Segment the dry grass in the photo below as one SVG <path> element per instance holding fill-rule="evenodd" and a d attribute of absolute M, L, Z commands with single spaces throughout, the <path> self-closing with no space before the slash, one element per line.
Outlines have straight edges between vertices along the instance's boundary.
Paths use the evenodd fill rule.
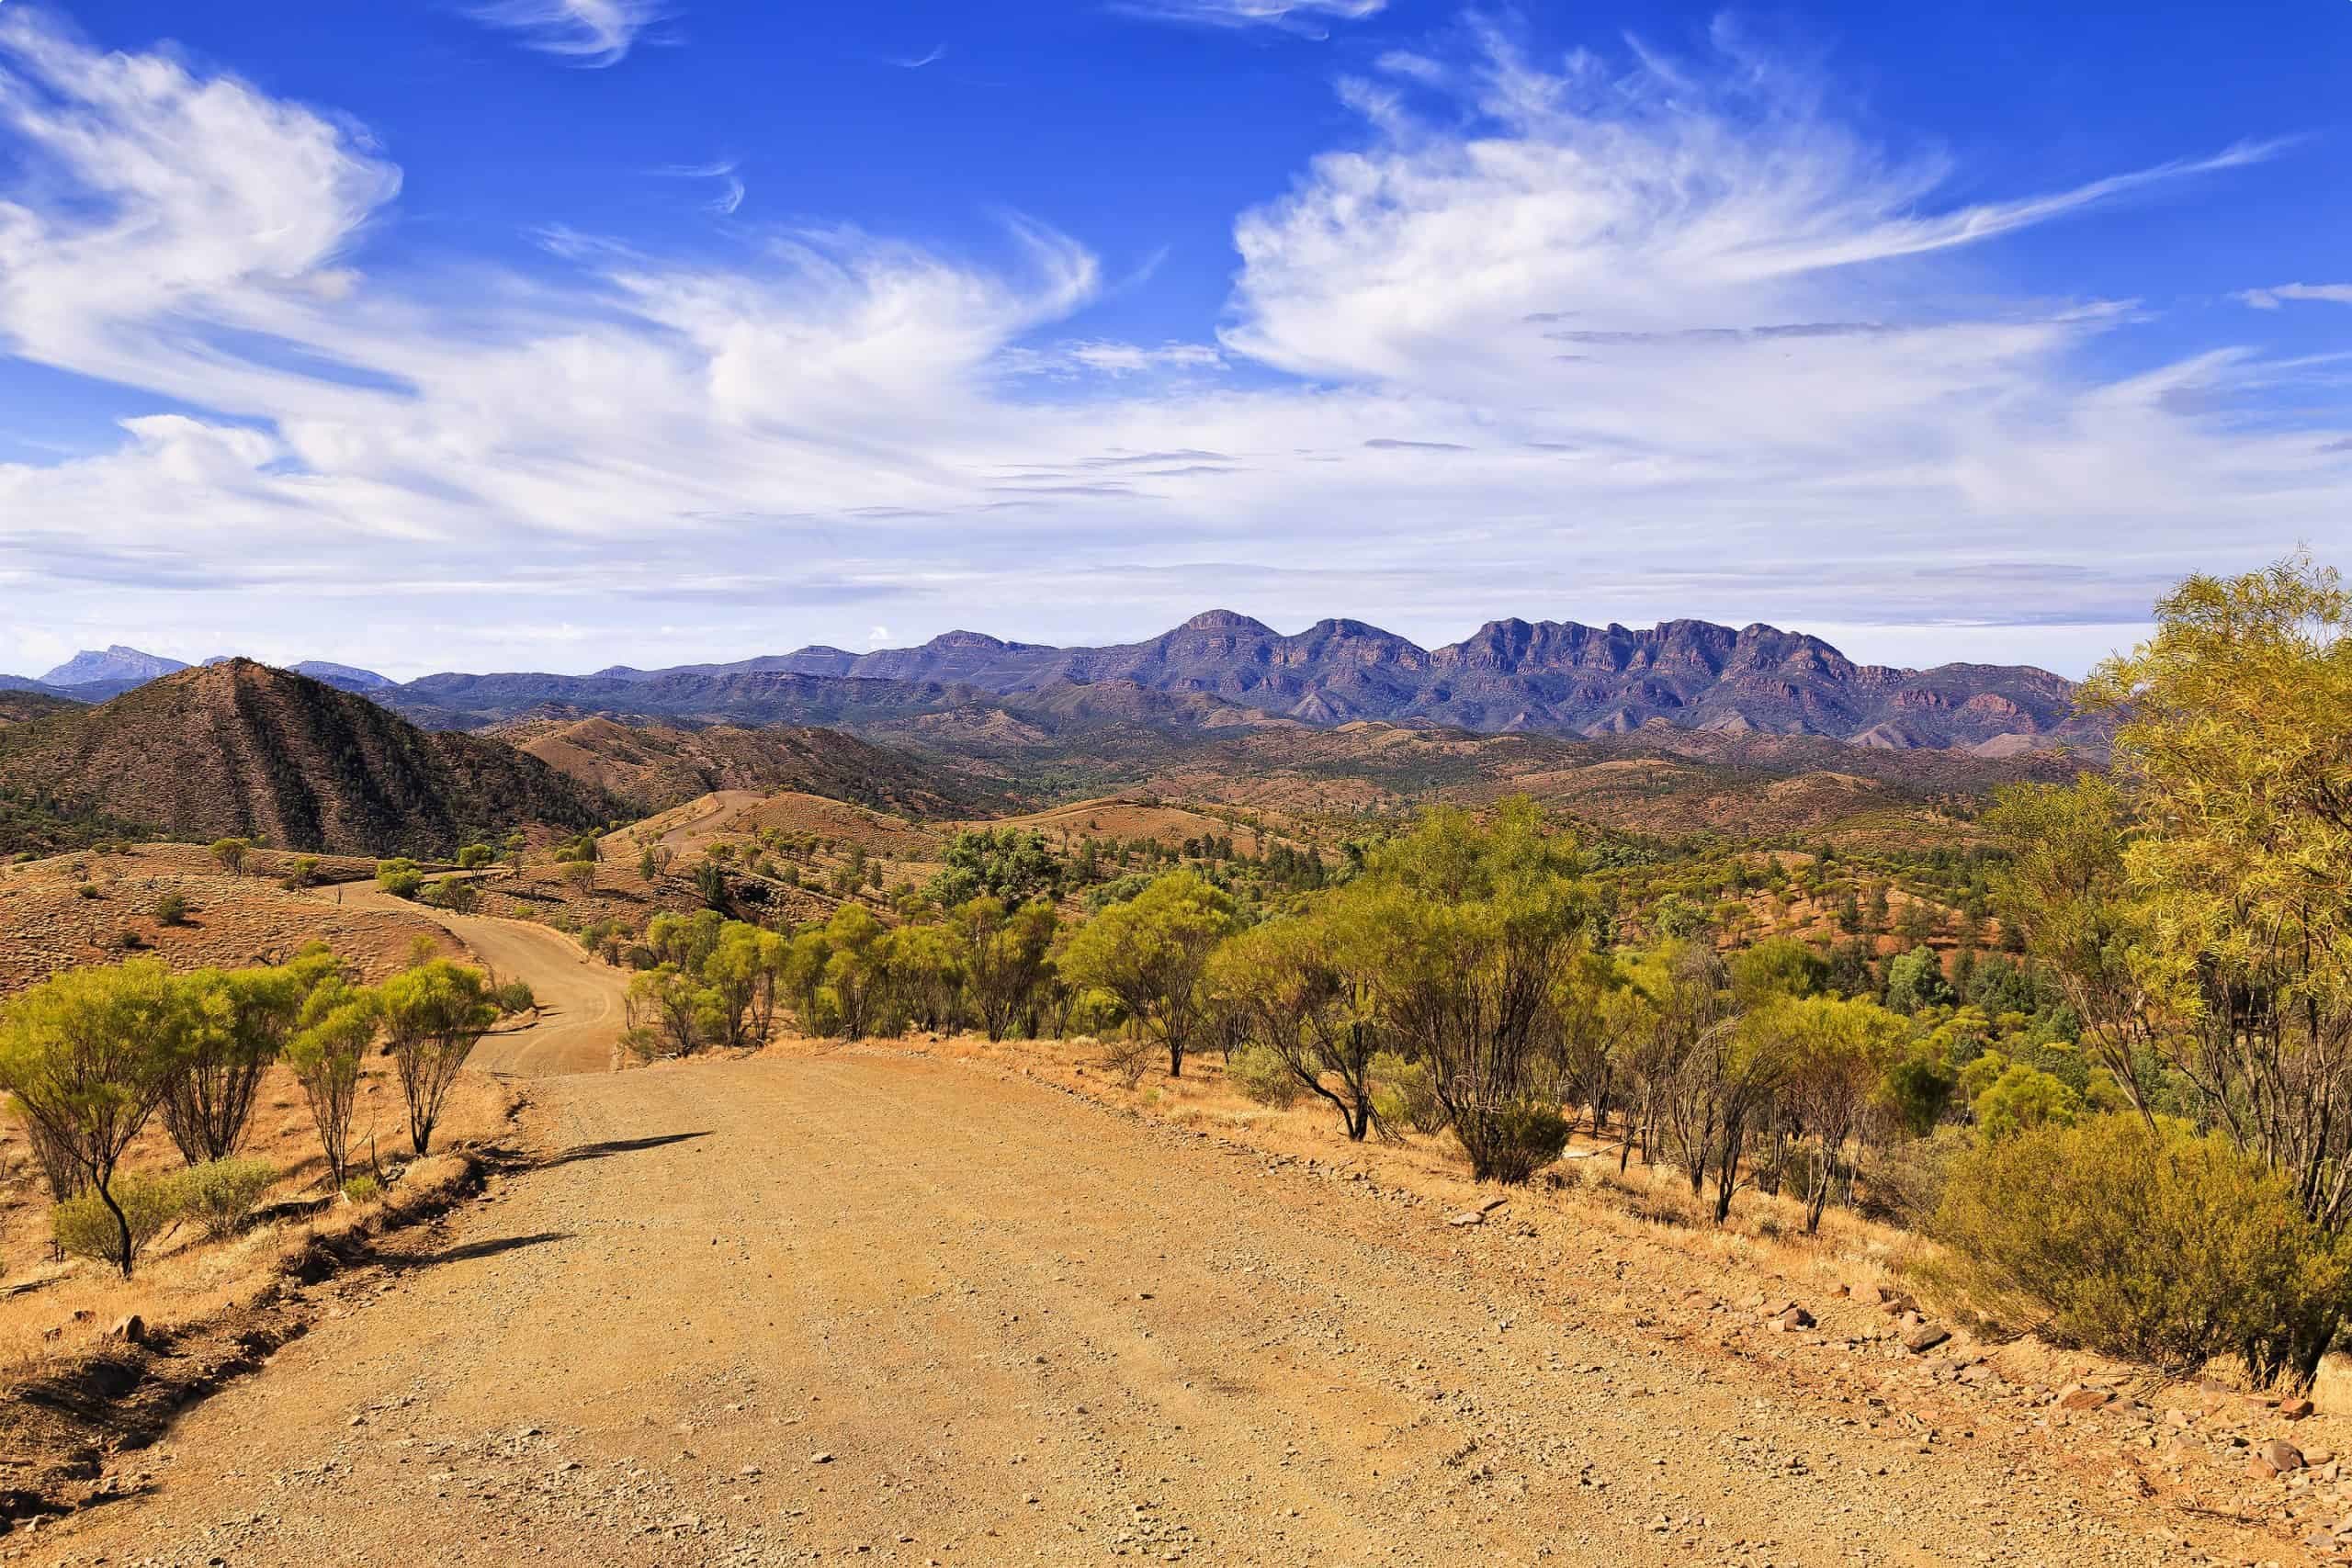
<path fill-rule="evenodd" d="M 242 876 L 228 875 L 200 845 L 141 844 L 118 853 L 79 852 L 0 868 L 0 996 L 23 988 L 62 969 L 152 953 L 178 969 L 281 960 L 310 941 L 324 941 L 373 979 L 403 963 L 412 942 L 421 934 L 456 956 L 461 950 L 424 916 L 392 915 L 338 907 L 332 890 L 291 891 L 277 886 L 288 855 L 258 852 L 252 860 L 257 870 Z M 185 923 L 166 926 L 154 919 L 155 901 L 175 893 L 188 907 Z M 352 878 L 373 874 L 373 862 L 322 860 L 321 876 Z M 136 950 L 122 945 L 126 931 L 136 936 Z"/>

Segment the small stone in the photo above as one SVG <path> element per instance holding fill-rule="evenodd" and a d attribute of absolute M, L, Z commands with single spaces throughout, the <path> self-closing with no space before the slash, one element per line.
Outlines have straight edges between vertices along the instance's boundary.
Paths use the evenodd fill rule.
<path fill-rule="evenodd" d="M 1904 1335 L 1902 1341 L 1905 1348 L 1915 1354 L 1923 1354 L 1948 1341 L 1951 1337 L 1950 1332 L 1936 1324 L 1922 1322 Z"/>
<path fill-rule="evenodd" d="M 2299 1397 L 2283 1400 L 2277 1409 L 2279 1416 L 2290 1421 L 2300 1421 L 2313 1414 L 2314 1407 L 2311 1399 Z"/>
<path fill-rule="evenodd" d="M 1780 1333 L 1793 1332 L 1812 1328 L 1815 1321 L 1810 1313 L 1800 1304 L 1791 1303 L 1770 1320 L 1770 1331 Z"/>
<path fill-rule="evenodd" d="M 133 1345 L 144 1345 L 146 1338 L 146 1329 L 143 1319 L 134 1313 L 118 1320 L 108 1331 L 108 1337 Z"/>
<path fill-rule="evenodd" d="M 834 1456 L 829 1451 L 819 1451 L 811 1455 L 808 1462 L 817 1465 L 822 1465 L 833 1462 Z"/>
<path fill-rule="evenodd" d="M 2255 1449 L 2253 1465 L 2257 1472 L 2274 1475 L 2284 1475 L 2304 1468 L 2304 1456 L 2293 1446 L 2281 1439 L 2272 1438 Z"/>
<path fill-rule="evenodd" d="M 1446 1223 L 1449 1226 L 1458 1227 L 1472 1226 L 1483 1224 L 1485 1217 L 1482 1213 L 1475 1211 L 1464 1211 L 1449 1216 Z"/>

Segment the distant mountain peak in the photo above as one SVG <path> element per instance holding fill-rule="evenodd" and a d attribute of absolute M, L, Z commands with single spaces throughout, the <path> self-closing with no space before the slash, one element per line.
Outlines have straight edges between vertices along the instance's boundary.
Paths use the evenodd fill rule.
<path fill-rule="evenodd" d="M 293 671 L 348 692 L 366 693 L 388 689 L 398 683 L 373 671 L 330 661 L 313 660 L 301 661 L 289 666 Z"/>
<path fill-rule="evenodd" d="M 45 684 L 68 687 L 110 682 L 132 682 L 147 681 L 187 668 L 185 662 L 152 654 L 117 643 L 102 650 L 83 650 L 40 677 Z"/>
<path fill-rule="evenodd" d="M 1263 636 L 1276 635 L 1272 628 L 1257 619 L 1239 613 L 1219 608 L 1199 614 L 1183 622 L 1178 630 L 1191 632 L 1213 632 Z"/>

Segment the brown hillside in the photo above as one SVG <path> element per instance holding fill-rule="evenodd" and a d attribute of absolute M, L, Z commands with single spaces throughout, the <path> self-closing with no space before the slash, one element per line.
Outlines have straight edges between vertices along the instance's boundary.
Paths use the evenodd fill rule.
<path fill-rule="evenodd" d="M 623 813 L 617 802 L 503 743 L 471 736 L 424 732 L 362 698 L 287 671 L 240 660 L 168 675 L 105 704 L 0 728 L 0 786 L 65 816 L 107 816 L 167 839 L 247 836 L 283 848 L 372 853 L 439 853 L 470 839 L 521 827 L 594 828 Z"/>
<path fill-rule="evenodd" d="M 652 812 L 663 811 L 717 791 L 746 790 L 761 795 L 800 793 L 842 799 L 910 818 L 958 816 L 972 805 L 960 790 L 927 774 L 922 765 L 903 755 L 831 729 L 780 726 L 756 728 L 725 726 L 691 729 L 656 725 L 630 725 L 605 718 L 541 718 L 516 719 L 484 732 L 519 748 L 574 779 Z"/>

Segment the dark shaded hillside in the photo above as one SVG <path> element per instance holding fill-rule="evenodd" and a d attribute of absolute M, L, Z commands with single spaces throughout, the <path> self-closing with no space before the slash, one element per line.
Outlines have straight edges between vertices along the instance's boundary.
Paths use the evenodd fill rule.
<path fill-rule="evenodd" d="M 0 688 L 0 725 L 16 724 L 73 711 L 84 705 L 74 699 L 28 688 Z"/>
<path fill-rule="evenodd" d="M 624 814 L 619 803 L 502 742 L 472 736 L 428 733 L 361 698 L 289 672 L 237 660 L 164 676 L 99 706 L 71 710 L 0 729 L 0 791 L 62 818 L 110 818 L 158 835 L 189 840 L 243 835 L 282 848 L 371 853 L 443 854 L 466 840 L 531 825 L 583 831 Z"/>

